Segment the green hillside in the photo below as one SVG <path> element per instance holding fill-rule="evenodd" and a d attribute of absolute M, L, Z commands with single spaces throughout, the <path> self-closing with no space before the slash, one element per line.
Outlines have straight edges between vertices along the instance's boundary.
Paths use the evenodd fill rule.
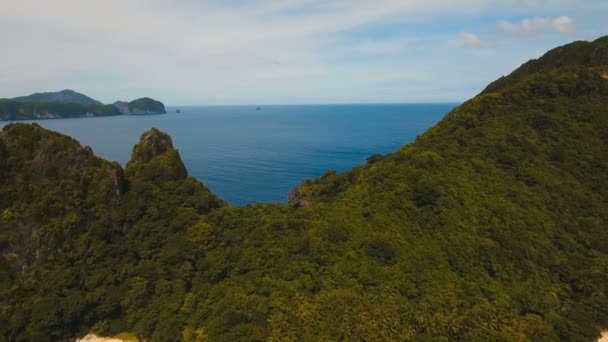
<path fill-rule="evenodd" d="M 38 93 L 27 96 L 19 97 L 11 99 L 0 99 L 0 120 L 26 120 L 47 119 L 70 118 L 139 114 L 165 114 L 166 111 L 163 103 L 149 98 L 142 98 L 127 102 L 118 101 L 111 105 L 105 105 L 82 94 L 69 90 L 65 90 L 58 92 Z"/>
<path fill-rule="evenodd" d="M 149 98 L 142 98 L 131 101 L 132 102 L 117 101 L 113 104 L 121 113 L 126 115 L 139 114 L 165 114 L 166 112 L 165 107 L 163 103 Z"/>
<path fill-rule="evenodd" d="M 16 97 L 9 100 L 18 102 L 39 103 L 73 103 L 85 105 L 101 105 L 102 103 L 83 94 L 74 91 L 72 90 L 67 89 L 57 92 L 52 92 L 36 93 L 26 96 Z"/>
<path fill-rule="evenodd" d="M 503 77 L 490 84 L 484 91 L 484 93 L 494 92 L 499 90 L 509 84 L 513 84 L 533 74 L 551 70 L 568 66 L 589 67 L 595 66 L 596 67 L 608 65 L 608 35 L 593 42 L 581 41 L 577 41 L 567 45 L 556 48 L 548 52 L 541 59 L 534 59 L 524 64 L 507 77 Z"/>
<path fill-rule="evenodd" d="M 259 204 L 233 208 L 188 174 L 169 136 L 155 129 L 144 133 L 124 171 L 116 164 L 99 159 L 72 139 L 33 125 L 11 124 L 0 133 L 0 336 L 10 341 L 55 341 L 94 332 L 105 337 L 128 331 L 148 341 L 258 341 L 263 340 L 452 341 L 594 341 L 608 324 L 608 83 L 607 37 L 591 43 L 576 43 L 554 50 L 488 87 L 483 93 L 450 112 L 438 125 L 392 154 L 371 156 L 366 164 L 345 173 L 328 172 L 318 179 L 305 181 L 290 194 L 290 204 Z"/>
<path fill-rule="evenodd" d="M 129 102 L 128 107 L 129 113 L 134 114 L 165 114 L 166 112 L 163 102 L 156 101 L 150 98 L 141 98 Z"/>

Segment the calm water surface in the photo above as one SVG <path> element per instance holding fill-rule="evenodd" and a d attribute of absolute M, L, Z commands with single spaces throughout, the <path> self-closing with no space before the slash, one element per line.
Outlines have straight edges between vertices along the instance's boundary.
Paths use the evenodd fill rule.
<path fill-rule="evenodd" d="M 264 106 L 259 110 L 252 106 L 180 107 L 181 113 L 176 115 L 175 108 L 168 108 L 168 115 L 101 117 L 96 118 L 45 120 L 37 121 L 41 126 L 73 136 L 84 145 L 90 145 L 99 156 L 125 164 L 129 159 L 132 147 L 145 130 L 156 127 L 170 134 L 190 174 L 200 180 L 223 199 L 237 205 L 259 202 L 284 202 L 290 189 L 305 179 L 318 177 L 328 170 L 345 171 L 365 161 L 368 156 L 375 153 L 388 153 L 409 142 L 439 121 L 456 104 L 392 104 L 388 105 L 318 105 Z"/>

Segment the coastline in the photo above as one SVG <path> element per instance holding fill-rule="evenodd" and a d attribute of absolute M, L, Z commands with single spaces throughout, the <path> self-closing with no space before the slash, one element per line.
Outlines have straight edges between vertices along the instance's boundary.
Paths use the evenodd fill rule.
<path fill-rule="evenodd" d="M 167 114 L 166 112 L 164 113 L 153 113 L 131 114 L 116 114 L 94 115 L 83 115 L 79 116 L 59 117 L 50 117 L 30 118 L 4 119 L 0 119 L 0 122 L 12 122 L 35 121 L 57 120 L 66 119 L 84 119 L 100 117 L 106 117 L 129 116 L 146 116 L 159 115 L 163 115 Z"/>

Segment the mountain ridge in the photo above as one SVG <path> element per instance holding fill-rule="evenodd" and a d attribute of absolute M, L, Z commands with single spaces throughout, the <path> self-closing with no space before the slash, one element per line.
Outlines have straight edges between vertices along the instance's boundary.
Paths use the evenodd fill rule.
<path fill-rule="evenodd" d="M 0 120 L 21 120 L 50 119 L 103 116 L 124 115 L 159 114 L 167 114 L 163 103 L 146 97 L 127 102 L 117 101 L 110 105 L 106 105 L 83 94 L 78 93 L 72 90 L 63 90 L 58 92 L 37 93 L 27 96 L 18 97 L 10 99 L 0 99 Z"/>
<path fill-rule="evenodd" d="M 368 162 L 342 174 L 331 170 L 317 179 L 307 180 L 292 192 L 293 204 L 257 204 L 233 208 L 188 174 L 169 136 L 155 128 L 143 133 L 125 169 L 96 157 L 73 139 L 35 125 L 9 124 L 0 133 L 0 291 L 0 334 L 11 340 L 62 340 L 91 332 L 108 337 L 128 330 L 141 339 L 156 341 L 177 340 L 448 340 L 461 341 L 494 340 L 595 340 L 608 325 L 608 119 L 608 81 L 602 77 L 608 65 L 583 62 L 541 67 L 542 72 L 516 73 L 491 91 L 482 93 L 448 113 L 443 120 L 409 144 L 388 155 L 369 157 Z M 590 44 L 599 49 L 602 39 Z"/>
<path fill-rule="evenodd" d="M 88 96 L 74 91 L 69 89 L 65 89 L 57 92 L 49 92 L 35 93 L 30 95 L 17 97 L 12 98 L 7 100 L 19 102 L 52 103 L 75 103 L 85 105 L 102 105 L 102 103 Z"/>
<path fill-rule="evenodd" d="M 552 49 L 539 58 L 530 60 L 522 65 L 507 76 L 504 76 L 491 83 L 483 90 L 481 94 L 498 91 L 507 83 L 512 81 L 516 81 L 526 76 L 551 69 L 567 66 L 579 65 L 600 66 L 608 64 L 608 36 L 604 36 L 599 38 L 592 42 L 586 41 L 578 41 Z"/>

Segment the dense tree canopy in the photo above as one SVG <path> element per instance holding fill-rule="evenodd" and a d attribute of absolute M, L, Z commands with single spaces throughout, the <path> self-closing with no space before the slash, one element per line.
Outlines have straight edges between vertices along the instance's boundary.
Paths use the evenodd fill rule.
<path fill-rule="evenodd" d="M 528 64 L 448 114 L 438 125 L 392 154 L 371 156 L 366 164 L 345 173 L 328 172 L 318 179 L 306 181 L 291 194 L 291 204 L 259 204 L 240 207 L 229 206 L 188 175 L 168 135 L 154 129 L 143 134 L 124 173 L 119 165 L 99 159 L 72 139 L 33 125 L 6 125 L 0 136 L 0 335 L 9 341 L 58 340 L 92 331 L 109 336 L 126 331 L 151 341 L 320 340 L 452 340 L 473 341 L 550 340 L 593 341 L 608 324 L 608 83 L 601 75 L 608 72 L 607 38 L 591 43 L 577 43 L 560 48 L 558 63 L 555 52 Z"/>

